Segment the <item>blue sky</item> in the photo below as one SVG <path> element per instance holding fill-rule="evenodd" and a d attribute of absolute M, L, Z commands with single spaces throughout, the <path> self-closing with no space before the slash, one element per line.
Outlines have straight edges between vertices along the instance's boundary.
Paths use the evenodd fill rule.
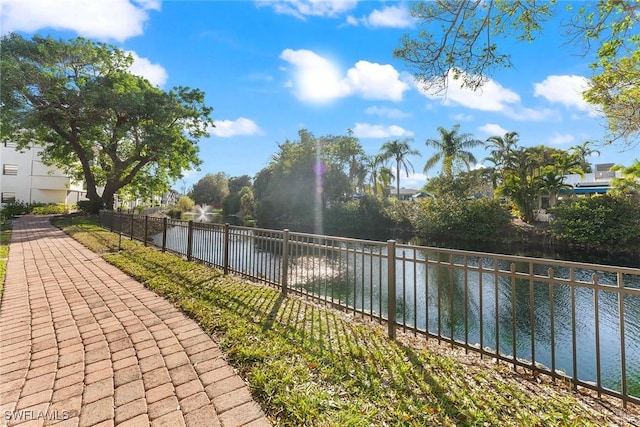
<path fill-rule="evenodd" d="M 201 171 L 190 171 L 174 186 L 180 190 L 193 184 L 206 173 L 223 171 L 231 176 L 254 175 L 267 164 L 281 142 L 297 139 L 297 132 L 304 127 L 316 135 L 343 135 L 351 128 L 368 154 L 375 154 L 387 140 L 409 138 L 422 156 L 410 158 L 417 172 L 401 179 L 402 186 L 417 188 L 425 184 L 424 163 L 434 152 L 423 143 L 428 138 L 438 138 L 437 126 L 449 129 L 459 123 L 462 131 L 481 139 L 517 130 L 522 146 L 542 144 L 564 149 L 587 141 L 604 139 L 606 122 L 581 99 L 580 92 L 591 74 L 588 57 L 580 56 L 577 47 L 565 44 L 558 21 L 548 26 L 533 44 L 504 40 L 504 48 L 512 54 L 513 68 L 497 71 L 479 93 L 451 86 L 445 97 L 425 93 L 414 81 L 406 65 L 391 54 L 404 33 L 418 32 L 418 25 L 408 16 L 408 2 L 388 1 L 178 1 L 142 0 L 4 0 L 0 7 L 2 33 L 13 31 L 29 36 L 36 33 L 66 39 L 81 36 L 109 43 L 132 53 L 136 59 L 133 70 L 164 89 L 179 85 L 198 88 L 206 92 L 206 102 L 214 108 L 211 137 L 200 141 Z M 640 155 L 638 149 L 626 150 L 621 146 L 598 147 L 601 155 L 590 162 L 629 164 Z M 473 151 L 479 160 L 487 155 L 481 147 Z M 435 176 L 439 170 L 431 169 L 427 176 Z"/>

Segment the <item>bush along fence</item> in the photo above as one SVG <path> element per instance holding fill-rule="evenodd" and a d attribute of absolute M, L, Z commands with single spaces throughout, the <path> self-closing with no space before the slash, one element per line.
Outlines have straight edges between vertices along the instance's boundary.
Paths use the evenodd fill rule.
<path fill-rule="evenodd" d="M 122 235 L 199 262 L 281 289 L 283 294 L 296 293 L 387 324 L 389 338 L 395 338 L 398 330 L 427 336 L 513 365 L 548 374 L 553 378 L 570 381 L 575 389 L 580 386 L 621 399 L 625 407 L 629 401 L 640 405 L 640 269 L 619 267 L 400 244 L 392 240 L 380 242 L 295 232 L 214 224 L 101 211 L 100 225 Z"/>

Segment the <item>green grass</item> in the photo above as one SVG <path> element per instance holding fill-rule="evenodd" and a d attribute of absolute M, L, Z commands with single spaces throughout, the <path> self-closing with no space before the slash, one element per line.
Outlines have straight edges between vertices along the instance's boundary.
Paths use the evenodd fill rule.
<path fill-rule="evenodd" d="M 296 297 L 284 297 L 275 289 L 244 282 L 204 266 L 122 239 L 123 251 L 118 252 L 118 235 L 101 229 L 88 220 L 75 218 L 73 224 L 63 221 L 57 223 L 71 235 L 96 252 L 104 254 L 106 260 L 139 280 L 155 292 L 167 298 L 216 337 L 231 364 L 247 379 L 254 395 L 275 425 L 361 426 L 382 425 L 455 425 L 600 426 L 622 422 L 613 412 L 601 410 L 566 389 L 530 375 L 513 373 L 510 367 L 490 363 L 421 339 L 391 341 L 386 337 L 384 328 L 317 305 Z"/>
<path fill-rule="evenodd" d="M 7 260 L 9 252 L 9 245 L 11 237 L 11 229 L 10 225 L 6 223 L 2 223 L 0 226 L 0 300 L 2 296 L 4 288 L 4 283 L 6 272 Z"/>

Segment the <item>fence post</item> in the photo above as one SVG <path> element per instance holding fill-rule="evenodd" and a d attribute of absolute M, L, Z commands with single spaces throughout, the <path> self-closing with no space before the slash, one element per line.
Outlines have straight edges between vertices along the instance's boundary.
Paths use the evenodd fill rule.
<path fill-rule="evenodd" d="M 120 222 L 119 223 L 119 231 L 121 234 L 125 234 L 124 229 L 124 220 L 125 214 L 121 213 L 119 215 Z"/>
<path fill-rule="evenodd" d="M 148 232 L 148 215 L 145 215 L 144 218 L 144 246 L 147 246 Z"/>
<path fill-rule="evenodd" d="M 133 240 L 134 238 L 134 234 L 133 236 L 134 230 L 134 215 L 135 214 L 131 213 L 130 218 L 130 240 Z"/>
<path fill-rule="evenodd" d="M 387 303 L 388 321 L 388 335 L 391 340 L 396 338 L 396 240 L 387 240 L 387 265 L 388 299 Z"/>
<path fill-rule="evenodd" d="M 230 232 L 230 228 L 229 223 L 225 223 L 223 228 L 224 232 L 223 239 L 223 271 L 226 276 L 229 271 L 229 254 Z"/>
<path fill-rule="evenodd" d="M 283 229 L 282 248 L 282 255 L 281 276 L 282 290 L 282 294 L 286 296 L 288 292 L 288 266 L 289 250 L 288 246 L 289 242 L 289 229 Z"/>
<path fill-rule="evenodd" d="M 164 217 L 163 220 L 163 226 L 162 245 L 162 252 L 165 252 L 166 250 L 167 230 L 168 221 L 167 217 Z"/>
<path fill-rule="evenodd" d="M 192 253 L 193 233 L 193 221 L 189 219 L 188 224 L 188 228 L 187 245 L 186 252 L 187 260 L 191 261 L 192 257 Z"/>

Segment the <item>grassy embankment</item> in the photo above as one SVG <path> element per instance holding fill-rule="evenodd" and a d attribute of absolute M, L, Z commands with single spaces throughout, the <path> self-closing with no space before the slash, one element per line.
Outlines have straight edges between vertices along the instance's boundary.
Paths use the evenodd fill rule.
<path fill-rule="evenodd" d="M 0 226 L 0 300 L 3 294 L 4 286 L 4 281 L 6 272 L 6 268 L 9 250 L 9 246 L 11 235 L 11 227 L 6 223 L 2 223 Z"/>
<path fill-rule="evenodd" d="M 403 337 L 397 341 L 387 340 L 384 327 L 325 308 L 296 297 L 284 297 L 275 289 L 245 282 L 198 264 L 122 239 L 122 251 L 118 252 L 118 236 L 97 227 L 93 221 L 74 219 L 73 225 L 63 220 L 58 223 L 65 231 L 95 252 L 104 254 L 104 259 L 141 281 L 149 288 L 170 300 L 216 337 L 231 364 L 246 378 L 256 398 L 276 425 L 368 426 L 373 425 L 456 425 L 597 426 L 630 424 L 631 415 L 612 410 L 585 396 L 573 394 L 565 387 L 526 373 L 514 373 L 510 366 L 495 364 L 430 341 Z"/>

